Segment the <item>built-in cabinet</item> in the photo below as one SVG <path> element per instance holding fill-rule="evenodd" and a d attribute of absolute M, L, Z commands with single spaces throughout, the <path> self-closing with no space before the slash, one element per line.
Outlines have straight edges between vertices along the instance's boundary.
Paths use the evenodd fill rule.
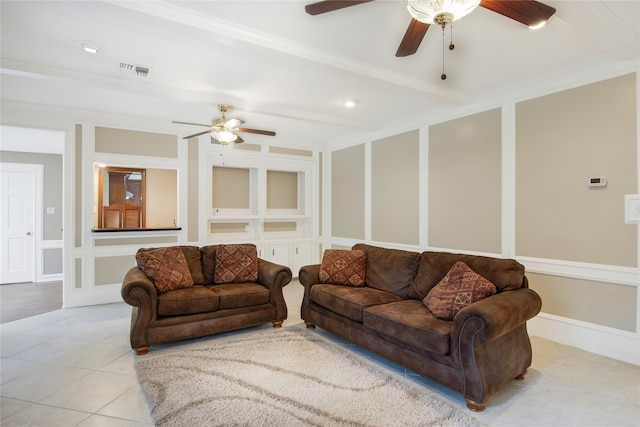
<path fill-rule="evenodd" d="M 312 157 L 300 159 L 251 153 L 209 153 L 204 167 L 207 173 L 206 204 L 206 215 L 207 219 L 206 240 L 210 243 L 250 242 L 257 245 L 260 258 L 290 267 L 295 278 L 300 268 L 314 262 L 313 243 L 315 235 L 312 213 L 313 202 L 312 197 L 314 162 Z"/>

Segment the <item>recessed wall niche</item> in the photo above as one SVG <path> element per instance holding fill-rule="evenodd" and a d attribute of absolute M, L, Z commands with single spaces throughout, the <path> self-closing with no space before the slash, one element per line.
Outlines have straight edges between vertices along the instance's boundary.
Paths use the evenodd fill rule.
<path fill-rule="evenodd" d="M 251 200 L 256 192 L 252 190 L 257 174 L 256 169 L 219 166 L 212 166 L 212 207 L 213 215 L 228 214 L 248 215 L 256 213 L 257 203 Z"/>

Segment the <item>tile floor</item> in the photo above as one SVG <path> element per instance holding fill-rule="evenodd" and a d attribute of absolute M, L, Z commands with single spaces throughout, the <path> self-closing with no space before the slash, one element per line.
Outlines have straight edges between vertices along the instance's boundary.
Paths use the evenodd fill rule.
<path fill-rule="evenodd" d="M 43 426 L 118 427 L 148 426 L 152 424 L 146 402 L 137 381 L 134 366 L 135 355 L 128 345 L 130 307 L 123 303 L 59 310 L 0 325 L 0 404 L 0 424 L 5 427 Z M 534 363 L 524 381 L 513 381 L 491 398 L 486 411 L 473 416 L 490 426 L 598 426 L 640 426 L 640 368 L 532 336 L 534 351 Z M 464 401 L 459 395 L 333 336 L 317 328 L 317 333 L 331 341 L 351 349 L 356 356 L 369 360 L 399 379 L 423 390 L 435 392 L 440 398 L 465 411 Z M 266 325 L 256 328 L 178 343 L 152 347 L 147 357 L 153 357 L 237 335 L 255 333 L 272 326 Z M 299 308 L 303 289 L 296 280 L 284 289 L 290 313 L 284 327 L 301 327 Z"/>

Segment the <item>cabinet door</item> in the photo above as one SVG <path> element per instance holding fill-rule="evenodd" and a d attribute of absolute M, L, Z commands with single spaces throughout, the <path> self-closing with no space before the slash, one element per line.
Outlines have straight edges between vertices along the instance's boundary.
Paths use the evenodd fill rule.
<path fill-rule="evenodd" d="M 267 250 L 266 259 L 271 262 L 289 267 L 290 267 L 290 246 L 287 242 L 283 244 L 271 244 L 267 246 Z"/>
<path fill-rule="evenodd" d="M 298 277 L 299 271 L 302 266 L 308 265 L 312 263 L 312 248 L 311 243 L 296 243 L 292 245 L 292 252 L 291 256 L 292 262 L 292 271 L 293 277 Z"/>

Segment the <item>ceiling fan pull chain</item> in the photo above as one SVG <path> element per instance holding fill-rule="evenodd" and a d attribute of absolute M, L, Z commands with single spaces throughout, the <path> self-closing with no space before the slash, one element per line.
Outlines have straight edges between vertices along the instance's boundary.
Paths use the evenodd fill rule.
<path fill-rule="evenodd" d="M 445 24 L 443 24 L 442 27 L 442 35 L 443 39 L 442 46 L 442 69 L 441 80 L 445 80 L 447 77 L 445 71 Z"/>
<path fill-rule="evenodd" d="M 453 42 L 453 22 L 451 22 L 450 33 L 450 39 L 449 50 L 454 50 L 455 46 L 455 45 Z"/>

